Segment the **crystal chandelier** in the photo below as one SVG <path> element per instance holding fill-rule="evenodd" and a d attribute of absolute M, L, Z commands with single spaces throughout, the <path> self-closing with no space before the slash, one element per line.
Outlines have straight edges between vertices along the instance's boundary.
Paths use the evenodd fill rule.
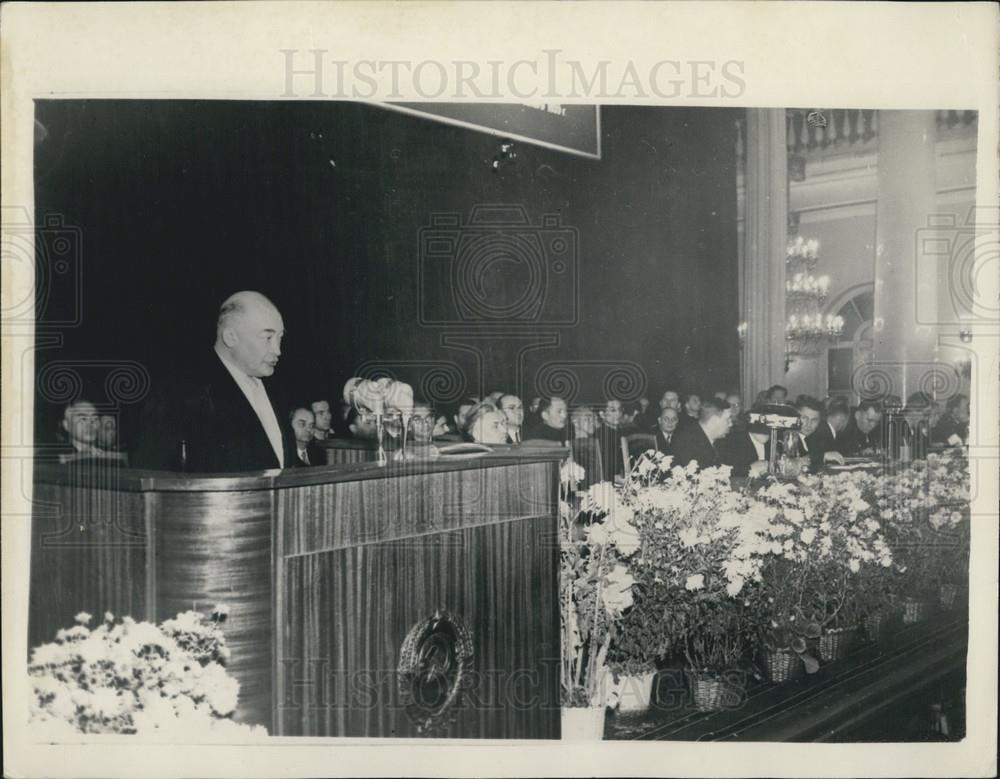
<path fill-rule="evenodd" d="M 806 240 L 800 236 L 788 242 L 786 254 L 786 349 L 787 355 L 814 356 L 820 354 L 829 343 L 838 339 L 842 334 L 844 322 L 842 316 L 822 315 L 821 306 L 829 290 L 830 280 L 828 275 L 815 276 L 813 272 L 819 260 L 819 245 L 817 240 Z"/>

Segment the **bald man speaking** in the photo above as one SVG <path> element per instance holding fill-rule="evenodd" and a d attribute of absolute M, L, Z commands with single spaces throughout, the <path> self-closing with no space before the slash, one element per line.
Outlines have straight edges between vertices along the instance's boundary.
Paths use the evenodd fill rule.
<path fill-rule="evenodd" d="M 241 290 L 224 301 L 219 310 L 214 348 L 217 359 L 213 361 L 205 383 L 199 388 L 190 414 L 187 445 L 188 470 L 202 472 L 228 472 L 282 468 L 291 461 L 288 457 L 292 444 L 274 409 L 263 380 L 273 374 L 280 357 L 284 325 L 280 312 L 271 301 L 258 292 Z"/>

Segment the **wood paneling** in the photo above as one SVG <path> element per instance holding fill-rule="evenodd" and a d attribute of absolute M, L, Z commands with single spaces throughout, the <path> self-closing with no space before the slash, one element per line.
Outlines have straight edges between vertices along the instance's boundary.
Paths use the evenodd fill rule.
<path fill-rule="evenodd" d="M 82 611 L 89 612 L 98 622 L 107 610 L 117 616 L 130 615 L 138 619 L 146 618 L 145 581 L 147 535 L 141 494 L 116 490 L 120 476 L 117 468 L 88 473 L 92 486 L 73 489 L 36 482 L 33 495 L 32 540 L 29 605 L 29 647 L 52 640 L 59 629 L 73 626 L 75 615 Z"/>
<path fill-rule="evenodd" d="M 31 646 L 50 640 L 80 611 L 161 621 L 189 608 L 208 613 L 218 604 L 230 608 L 224 630 L 233 655 L 228 668 L 241 684 L 236 719 L 303 734 L 415 735 L 413 726 L 392 697 L 399 646 L 413 623 L 445 608 L 462 618 L 473 632 L 473 664 L 464 706 L 446 735 L 492 737 L 556 737 L 558 733 L 558 560 L 556 504 L 559 452 L 505 449 L 478 460 L 404 463 L 381 468 L 370 464 L 202 478 L 137 471 L 38 467 L 35 474 L 29 633 Z M 326 691 L 339 678 L 350 681 L 363 697 L 358 705 L 281 708 L 293 695 Z"/>
<path fill-rule="evenodd" d="M 282 533 L 284 547 L 278 566 L 279 629 L 277 718 L 282 735 L 421 736 L 404 706 L 396 683 L 401 644 L 413 625 L 443 609 L 463 619 L 472 632 L 473 667 L 450 726 L 431 735 L 468 738 L 556 738 L 559 732 L 559 685 L 558 549 L 555 531 L 555 465 L 550 463 L 487 469 L 424 477 L 428 490 L 397 479 L 398 502 L 381 483 L 343 484 L 310 502 L 303 496 L 282 495 L 295 510 L 279 511 L 279 517 L 300 531 Z M 447 516 L 447 495 L 465 496 L 466 511 Z M 547 504 L 549 511 L 533 516 L 521 514 L 526 505 Z M 365 521 L 390 516 L 391 521 L 372 530 Z M 470 489 L 476 490 L 476 500 L 468 500 Z"/>
<path fill-rule="evenodd" d="M 229 607 L 229 615 L 222 627 L 232 654 L 227 669 L 241 683 L 236 719 L 247 722 L 269 723 L 271 711 L 272 626 L 271 597 L 271 549 L 273 491 L 259 490 L 243 492 L 175 492 L 158 494 L 158 520 L 155 527 L 156 591 L 156 618 L 161 621 L 189 608 L 208 613 L 218 604 Z"/>

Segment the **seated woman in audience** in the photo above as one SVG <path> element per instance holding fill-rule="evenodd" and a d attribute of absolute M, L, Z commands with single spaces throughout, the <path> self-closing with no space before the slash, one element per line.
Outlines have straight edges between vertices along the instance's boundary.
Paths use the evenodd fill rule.
<path fill-rule="evenodd" d="M 755 423 L 742 430 L 732 430 L 715 444 L 720 456 L 721 463 L 731 467 L 731 477 L 736 478 L 753 478 L 766 474 L 768 469 L 770 431 L 765 425 Z"/>
<path fill-rule="evenodd" d="M 968 441 L 969 431 L 969 398 L 963 394 L 957 394 L 950 397 L 946 404 L 945 411 L 932 432 L 932 439 L 935 444 L 960 445 Z"/>
<path fill-rule="evenodd" d="M 472 409 L 468 414 L 467 429 L 470 438 L 475 442 L 490 445 L 506 444 L 508 433 L 506 415 L 492 404 L 484 402 Z"/>

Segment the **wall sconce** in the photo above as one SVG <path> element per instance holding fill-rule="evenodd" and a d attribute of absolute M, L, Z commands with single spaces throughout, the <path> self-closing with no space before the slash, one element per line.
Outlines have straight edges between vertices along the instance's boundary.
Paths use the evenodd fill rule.
<path fill-rule="evenodd" d="M 967 344 L 973 342 L 973 335 L 972 330 L 964 329 L 959 332 L 959 337 L 961 342 Z"/>

